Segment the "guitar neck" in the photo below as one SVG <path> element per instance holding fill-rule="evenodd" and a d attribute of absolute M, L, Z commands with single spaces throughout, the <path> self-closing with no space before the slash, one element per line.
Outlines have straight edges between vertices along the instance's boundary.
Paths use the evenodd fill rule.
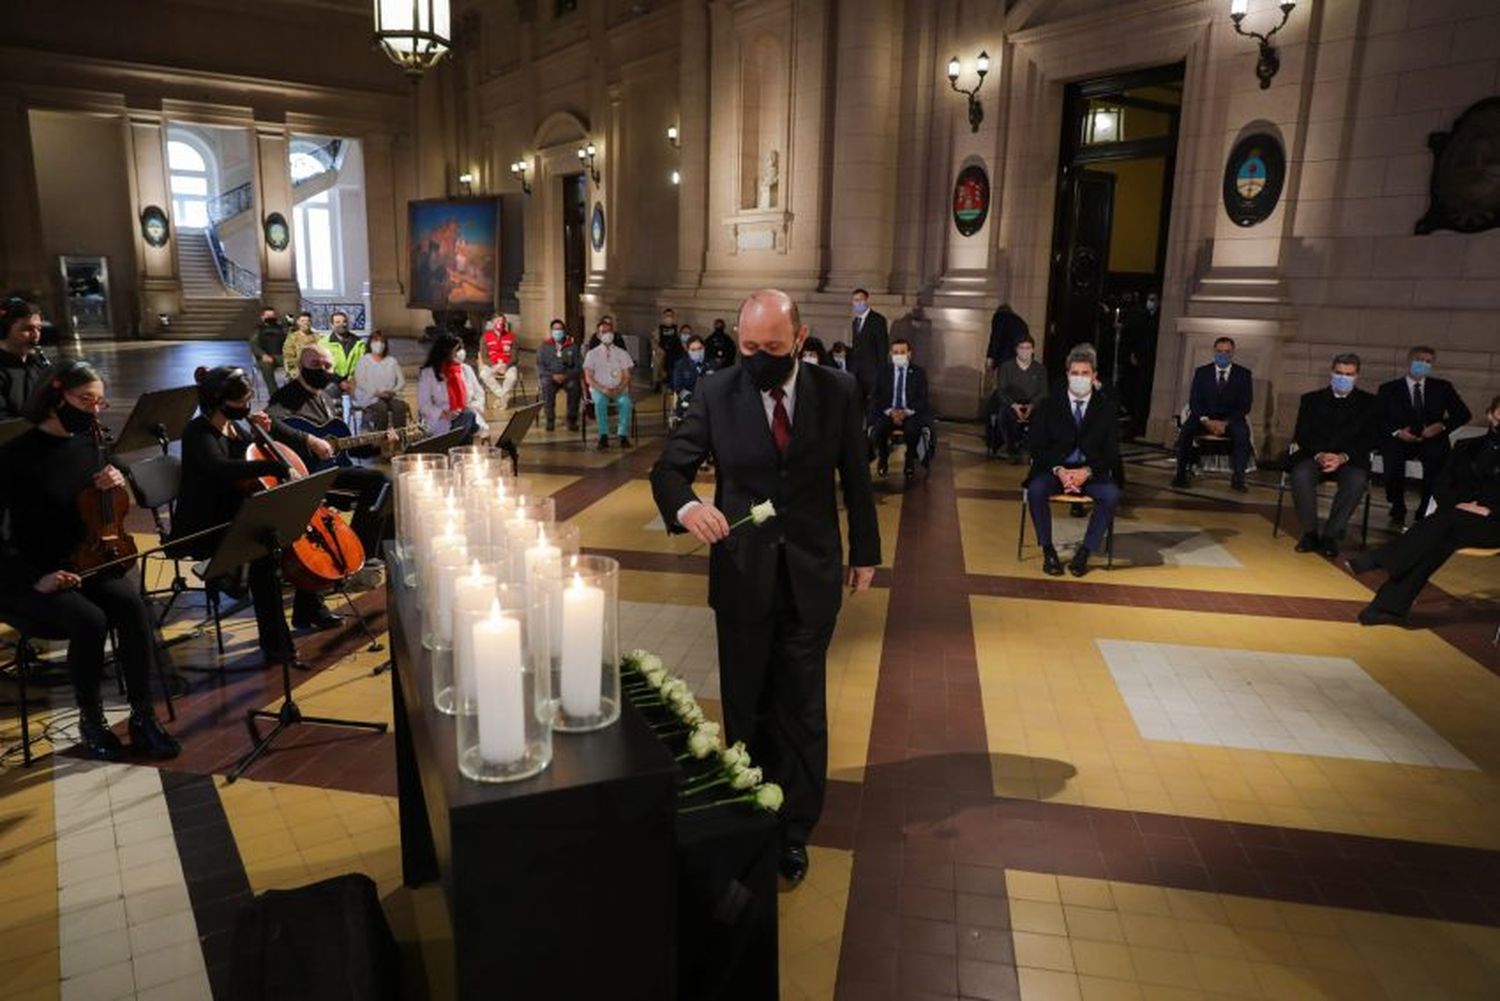
<path fill-rule="evenodd" d="M 389 432 L 384 430 L 343 437 L 338 437 L 326 439 L 336 450 L 341 451 L 365 446 L 384 440 Z M 411 431 L 408 427 L 407 428 L 393 429 L 403 442 Z"/>

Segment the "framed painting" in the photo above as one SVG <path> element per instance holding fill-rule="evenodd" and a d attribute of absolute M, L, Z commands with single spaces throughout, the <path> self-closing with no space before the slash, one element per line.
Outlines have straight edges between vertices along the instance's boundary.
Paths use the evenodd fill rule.
<path fill-rule="evenodd" d="M 408 307 L 435 310 L 491 310 L 496 302 L 500 259 L 500 200 L 494 197 L 428 199 L 409 202 L 407 254 L 409 271 Z"/>

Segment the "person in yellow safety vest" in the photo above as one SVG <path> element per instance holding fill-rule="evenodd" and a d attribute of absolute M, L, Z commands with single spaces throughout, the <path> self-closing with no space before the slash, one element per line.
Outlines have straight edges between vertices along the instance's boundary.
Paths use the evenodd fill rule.
<path fill-rule="evenodd" d="M 330 316 L 331 331 L 324 342 L 333 356 L 335 383 L 330 388 L 331 395 L 340 394 L 348 394 L 352 388 L 352 379 L 355 367 L 367 350 L 366 341 L 356 335 L 349 327 L 347 314 L 341 311 L 335 311 Z"/>

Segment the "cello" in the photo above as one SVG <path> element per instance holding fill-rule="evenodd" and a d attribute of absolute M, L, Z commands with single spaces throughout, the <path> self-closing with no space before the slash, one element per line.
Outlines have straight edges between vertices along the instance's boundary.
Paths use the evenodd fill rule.
<path fill-rule="evenodd" d="M 321 591 L 335 586 L 363 568 L 367 556 L 358 536 L 335 508 L 320 502 L 303 533 L 283 549 L 282 575 L 294 586 L 302 590 Z M 246 452 L 246 459 L 282 462 L 290 472 L 284 477 L 269 475 L 242 485 L 250 492 L 273 488 L 284 482 L 303 478 L 309 475 L 306 465 L 298 454 L 286 445 L 274 442 L 253 420 L 250 424 L 253 440 Z"/>
<path fill-rule="evenodd" d="M 83 537 L 73 551 L 72 564 L 79 573 L 84 574 L 103 569 L 107 566 L 126 562 L 137 554 L 137 544 L 123 524 L 132 504 L 130 491 L 123 485 L 102 489 L 91 483 L 80 492 L 77 502 L 78 512 L 85 529 Z M 105 451 L 110 439 L 103 426 L 96 418 L 91 429 L 95 450 L 97 467 L 101 472 L 106 464 Z"/>

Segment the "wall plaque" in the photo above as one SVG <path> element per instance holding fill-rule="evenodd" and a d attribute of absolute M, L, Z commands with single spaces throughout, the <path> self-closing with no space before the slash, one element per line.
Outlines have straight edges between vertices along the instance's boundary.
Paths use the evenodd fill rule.
<path fill-rule="evenodd" d="M 1415 224 L 1415 232 L 1421 236 L 1442 228 L 1472 233 L 1500 226 L 1500 96 L 1475 103 L 1457 119 L 1451 131 L 1432 133 L 1429 137 L 1429 146 L 1434 154 L 1429 211 Z"/>
<path fill-rule="evenodd" d="M 272 251 L 279 252 L 285 251 L 289 245 L 290 237 L 290 231 L 286 219 L 282 214 L 273 212 L 265 218 L 263 226 L 267 245 Z"/>
<path fill-rule="evenodd" d="M 605 215 L 602 203 L 596 202 L 592 211 L 590 223 L 590 234 L 591 244 L 595 252 L 602 251 L 605 243 L 606 233 Z"/>
<path fill-rule="evenodd" d="M 1223 197 L 1226 213 L 1235 224 L 1244 227 L 1254 226 L 1268 218 L 1277 206 L 1285 182 L 1286 166 L 1285 152 L 1279 137 L 1268 133 L 1255 133 L 1240 140 L 1233 149 L 1226 165 L 1223 181 Z"/>
<path fill-rule="evenodd" d="M 966 237 L 972 236 L 982 228 L 987 218 L 990 201 L 990 184 L 987 174 L 982 165 L 970 164 L 960 171 L 956 180 L 953 196 L 953 222 L 960 235 Z"/>
<path fill-rule="evenodd" d="M 170 238 L 170 223 L 166 214 L 161 207 L 154 205 L 149 205 L 142 210 L 140 218 L 142 236 L 149 246 L 156 248 L 164 247 Z"/>

